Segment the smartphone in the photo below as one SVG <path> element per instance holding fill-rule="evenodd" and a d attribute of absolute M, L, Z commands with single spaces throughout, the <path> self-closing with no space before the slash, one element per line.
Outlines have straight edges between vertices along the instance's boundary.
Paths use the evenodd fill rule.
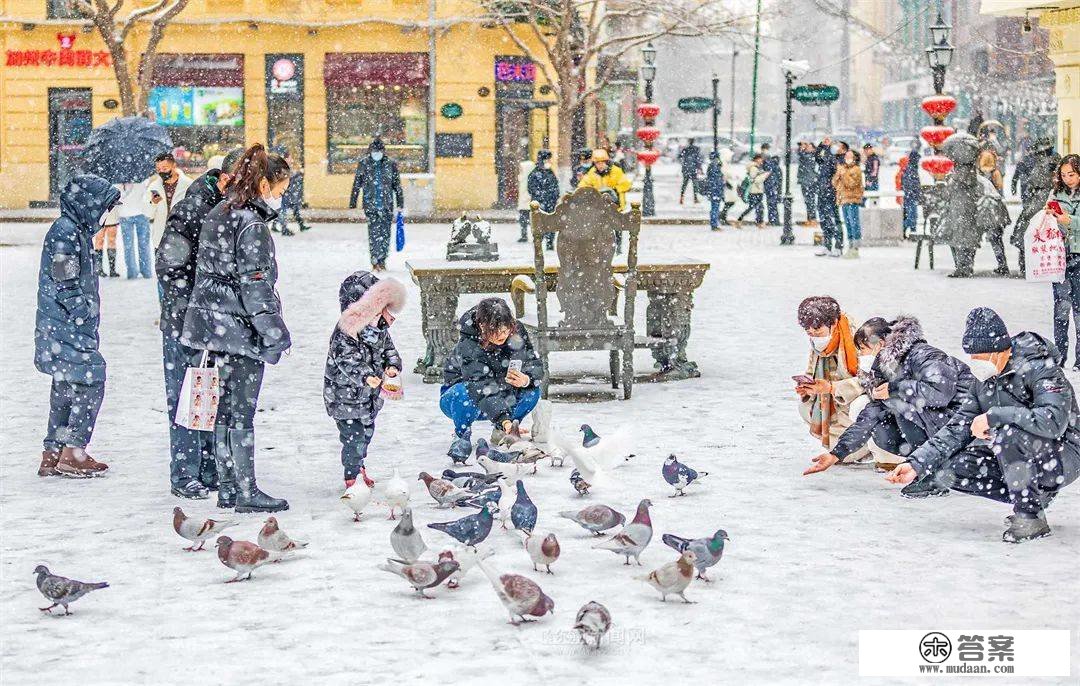
<path fill-rule="evenodd" d="M 510 360 L 508 371 L 521 372 L 523 365 L 523 360 Z"/>
<path fill-rule="evenodd" d="M 1050 200 L 1047 205 L 1048 209 L 1052 212 L 1059 215 L 1063 215 L 1064 213 L 1062 208 L 1059 202 L 1055 200 Z"/>
<path fill-rule="evenodd" d="M 814 383 L 814 379 L 808 375 L 802 374 L 804 375 L 791 376 L 792 380 L 796 382 L 799 386 L 805 385 L 809 385 Z"/>

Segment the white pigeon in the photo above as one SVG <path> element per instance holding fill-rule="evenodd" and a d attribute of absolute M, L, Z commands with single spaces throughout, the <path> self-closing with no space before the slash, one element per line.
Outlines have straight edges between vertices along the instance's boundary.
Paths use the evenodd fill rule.
<path fill-rule="evenodd" d="M 510 519 L 511 513 L 511 509 L 517 497 L 516 487 L 511 482 L 508 476 L 504 475 L 496 482 L 500 489 L 500 496 L 497 502 L 498 510 L 497 516 L 503 529 L 508 529 L 507 523 Z"/>
<path fill-rule="evenodd" d="M 601 436 L 597 435 L 589 425 L 582 425 L 580 432 L 575 437 L 570 437 L 560 432 L 553 432 L 552 437 L 553 448 L 569 456 L 582 477 L 593 487 L 604 483 L 609 479 L 612 470 L 622 465 L 632 453 L 633 441 L 629 429 L 619 429 Z"/>
<path fill-rule="evenodd" d="M 290 552 L 307 547 L 308 543 L 293 540 L 280 528 L 276 517 L 270 516 L 265 522 L 258 535 L 257 542 L 260 547 L 270 552 Z"/>
<path fill-rule="evenodd" d="M 451 589 L 458 589 L 466 574 L 476 565 L 478 560 L 488 558 L 494 555 L 494 548 L 484 547 L 475 551 L 465 548 L 447 549 L 438 554 L 438 561 L 451 560 L 459 562 L 459 569 L 450 576 L 447 581 L 447 587 Z"/>
<path fill-rule="evenodd" d="M 551 401 L 546 399 L 540 399 L 531 414 L 530 434 L 533 442 L 544 447 L 550 440 L 551 436 L 551 421 L 553 410 Z"/>
<path fill-rule="evenodd" d="M 677 561 L 666 564 L 640 579 L 648 583 L 661 593 L 662 601 L 666 601 L 667 595 L 678 595 L 686 603 L 692 603 L 685 597 L 684 592 L 694 578 L 696 555 L 692 550 L 685 550 Z"/>
<path fill-rule="evenodd" d="M 520 470 L 520 465 L 512 465 L 512 463 L 505 463 L 497 462 L 485 456 L 477 456 L 477 462 L 484 470 L 488 475 L 501 472 L 505 473 L 510 466 L 515 466 L 519 472 Z"/>
<path fill-rule="evenodd" d="M 360 521 L 360 517 L 363 510 L 370 502 L 372 498 L 372 489 L 361 479 L 357 479 L 353 485 L 347 489 L 340 498 L 344 505 L 354 513 L 354 522 Z"/>
<path fill-rule="evenodd" d="M 589 645 L 587 638 L 591 636 L 594 640 L 593 649 L 599 649 L 603 637 L 611 627 L 611 616 L 609 610 L 601 604 L 591 600 L 581 608 L 577 615 L 574 628 L 579 633 L 582 643 Z"/>
<path fill-rule="evenodd" d="M 534 571 L 540 571 L 537 566 L 544 565 L 548 574 L 553 574 L 550 567 L 559 557 L 561 550 L 555 534 L 551 533 L 544 535 L 522 532 L 524 536 L 524 546 L 533 563 Z"/>
<path fill-rule="evenodd" d="M 232 520 L 196 519 L 188 517 L 180 507 L 174 507 L 173 514 L 173 527 L 175 532 L 182 537 L 192 542 L 192 545 L 183 550 L 188 551 L 195 551 L 202 550 L 206 541 L 210 538 L 218 536 L 222 531 L 240 523 Z"/>
<path fill-rule="evenodd" d="M 389 507 L 390 511 L 388 519 L 392 520 L 396 519 L 395 512 L 395 508 L 400 508 L 403 515 L 410 498 L 410 493 L 409 484 L 400 475 L 396 466 L 393 471 L 393 476 L 384 482 L 383 491 L 383 500 Z"/>

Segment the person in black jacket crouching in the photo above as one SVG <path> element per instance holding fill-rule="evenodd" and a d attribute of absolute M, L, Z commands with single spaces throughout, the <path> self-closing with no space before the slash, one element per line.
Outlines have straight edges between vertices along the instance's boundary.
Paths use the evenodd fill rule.
<path fill-rule="evenodd" d="M 1075 480 L 1080 472 L 1080 416 L 1074 390 L 1058 364 L 1059 354 L 1054 345 L 1036 333 L 1024 332 L 1010 338 L 1002 319 L 990 308 L 976 308 L 969 313 L 962 344 L 974 360 L 994 365 L 987 379 L 973 385 L 950 421 L 886 477 L 892 483 L 907 484 L 903 492 L 910 497 L 928 495 L 943 487 L 1012 504 L 1013 510 L 1002 538 L 1005 542 L 1018 543 L 1051 535 L 1044 511 L 1060 490 Z"/>
<path fill-rule="evenodd" d="M 223 200 L 208 214 L 201 227 L 194 284 L 186 312 L 180 343 L 197 351 L 207 350 L 220 372 L 221 394 L 215 426 L 215 455 L 219 481 L 218 506 L 242 512 L 269 512 L 288 509 L 288 501 L 263 494 L 256 485 L 254 461 L 254 420 L 266 362 L 274 365 L 291 346 L 291 336 L 282 318 L 282 306 L 275 287 L 278 273 L 274 244 L 268 225 L 276 216 L 290 177 L 290 168 L 281 156 L 267 153 L 262 144 L 254 144 L 238 161 Z"/>

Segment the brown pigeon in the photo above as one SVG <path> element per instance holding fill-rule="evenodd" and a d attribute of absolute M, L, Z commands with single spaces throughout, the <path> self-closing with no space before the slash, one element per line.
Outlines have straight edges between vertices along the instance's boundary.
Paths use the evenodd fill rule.
<path fill-rule="evenodd" d="M 409 582 L 422 598 L 431 598 L 423 593 L 425 589 L 436 587 L 459 569 L 459 564 L 452 560 L 441 560 L 437 563 L 425 562 L 408 563 L 404 561 L 390 558 L 385 564 L 379 565 L 380 569 L 396 574 Z"/>
<path fill-rule="evenodd" d="M 198 520 L 187 517 L 180 507 L 174 507 L 173 514 L 173 527 L 175 532 L 182 537 L 194 543 L 183 550 L 188 551 L 195 551 L 202 550 L 206 540 L 213 536 L 218 535 L 227 528 L 237 525 L 239 522 L 228 520 L 220 521 L 212 519 Z M 196 542 L 199 547 L 194 547 Z"/>
<path fill-rule="evenodd" d="M 276 517 L 271 516 L 265 522 L 263 527 L 259 532 L 257 540 L 259 546 L 269 551 L 285 552 L 292 551 L 307 547 L 308 543 L 296 541 L 292 539 L 280 528 Z"/>
<path fill-rule="evenodd" d="M 418 478 L 424 482 L 430 495 L 441 507 L 448 505 L 454 506 L 463 500 L 470 499 L 476 495 L 472 491 L 456 486 L 450 481 L 432 476 L 426 472 L 420 472 Z"/>
<path fill-rule="evenodd" d="M 539 571 L 537 565 L 545 565 L 548 574 L 554 574 L 551 570 L 551 564 L 557 560 L 560 554 L 560 547 L 555 534 L 551 533 L 544 536 L 526 534 L 524 540 L 524 546 L 533 563 L 534 571 Z"/>
<path fill-rule="evenodd" d="M 226 566 L 236 571 L 238 575 L 225 583 L 229 583 L 251 579 L 253 569 L 280 558 L 254 543 L 246 541 L 236 541 L 226 536 L 221 536 L 216 541 L 219 560 Z"/>
<path fill-rule="evenodd" d="M 625 521 L 624 515 L 605 505 L 600 504 L 587 507 L 579 511 L 560 511 L 559 516 L 574 521 L 587 530 L 599 536 L 606 530 L 622 525 Z"/>
<path fill-rule="evenodd" d="M 510 615 L 510 624 L 533 621 L 526 616 L 541 617 L 553 611 L 554 601 L 542 591 L 538 584 L 524 576 L 513 574 L 496 575 L 482 560 L 478 559 L 477 564 L 488 578 L 500 600 Z"/>

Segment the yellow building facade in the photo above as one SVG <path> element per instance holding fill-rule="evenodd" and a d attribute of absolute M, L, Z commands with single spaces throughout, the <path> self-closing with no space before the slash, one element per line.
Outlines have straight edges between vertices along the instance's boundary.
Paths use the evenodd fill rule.
<path fill-rule="evenodd" d="M 262 142 L 287 151 L 304 170 L 305 199 L 312 207 L 339 208 L 348 204 L 355 163 L 378 134 L 402 171 L 407 207 L 416 212 L 513 205 L 517 195 L 518 163 L 557 136 L 556 107 L 541 73 L 499 27 L 483 24 L 470 0 L 193 0 L 169 27 L 159 49 L 148 106 L 156 120 L 170 131 L 180 165 L 197 174 L 211 155 L 236 145 Z M 108 51 L 96 30 L 79 20 L 55 16 L 61 0 L 0 0 L 0 207 L 19 208 L 55 201 L 58 188 L 77 168 L 79 152 L 91 128 L 120 115 L 118 88 Z M 138 24 L 127 41 L 129 58 L 138 63 L 149 25 Z"/>

